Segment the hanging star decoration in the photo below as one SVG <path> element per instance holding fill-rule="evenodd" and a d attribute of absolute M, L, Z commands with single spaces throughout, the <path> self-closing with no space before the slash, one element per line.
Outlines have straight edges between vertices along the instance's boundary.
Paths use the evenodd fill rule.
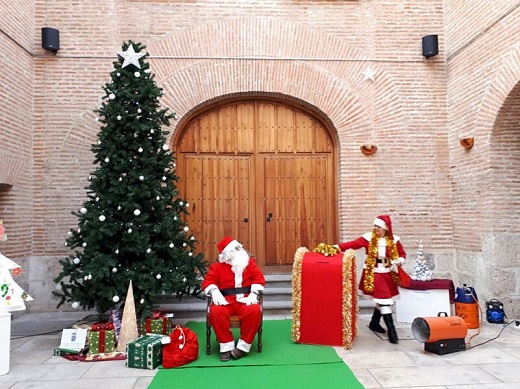
<path fill-rule="evenodd" d="M 364 80 L 368 80 L 375 81 L 374 75 L 375 77 L 376 72 L 370 68 L 367 68 L 366 70 L 361 73 L 365 76 Z"/>
<path fill-rule="evenodd" d="M 126 51 L 118 52 L 118 55 L 121 56 L 124 60 L 122 67 L 123 68 L 131 64 L 135 66 L 140 69 L 141 67 L 139 61 L 139 59 L 146 55 L 143 53 L 136 53 L 132 44 L 130 44 L 127 49 Z"/>

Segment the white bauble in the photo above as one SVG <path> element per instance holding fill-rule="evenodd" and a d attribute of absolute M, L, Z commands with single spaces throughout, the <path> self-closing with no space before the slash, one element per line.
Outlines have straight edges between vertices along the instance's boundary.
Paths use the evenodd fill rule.
<path fill-rule="evenodd" d="M 99 221 L 104 222 L 106 219 L 107 218 L 103 215 L 100 215 L 99 217 Z"/>
<path fill-rule="evenodd" d="M 187 226 L 186 225 L 183 229 L 184 232 L 188 232 L 189 231 L 189 227 Z"/>
<path fill-rule="evenodd" d="M 130 228 L 126 231 L 128 231 L 128 233 L 132 233 L 133 229 L 132 231 L 132 228 Z"/>
<path fill-rule="evenodd" d="M 140 304 L 144 304 L 145 300 L 142 298 L 141 297 Z"/>
<path fill-rule="evenodd" d="M 108 96 L 110 100 L 114 100 L 115 98 L 115 94 L 111 93 L 112 94 L 108 94 L 110 95 Z"/>
<path fill-rule="evenodd" d="M 139 153 L 142 153 L 144 151 L 142 147 L 141 146 L 138 150 Z"/>
<path fill-rule="evenodd" d="M 172 243 L 170 243 L 169 247 L 172 248 L 174 247 L 174 244 Z"/>
<path fill-rule="evenodd" d="M 80 213 L 82 214 L 86 214 L 87 213 L 87 209 L 84 207 L 80 209 Z"/>
<path fill-rule="evenodd" d="M 135 209 L 137 210 L 134 210 L 134 214 L 135 216 L 139 216 L 141 212 L 139 209 Z"/>
<path fill-rule="evenodd" d="M 104 160 L 107 164 L 110 160 L 107 156 Z"/>
<path fill-rule="evenodd" d="M 114 303 L 120 302 L 118 301 L 120 300 L 119 295 L 118 297 L 117 295 L 113 297 L 112 300 Z"/>
<path fill-rule="evenodd" d="M 156 277 L 157 279 L 161 279 L 162 275 L 161 277 L 161 274 L 157 274 Z"/>
<path fill-rule="evenodd" d="M 79 303 L 78 302 L 74 302 L 71 304 L 72 308 L 77 309 L 79 307 Z"/>
<path fill-rule="evenodd" d="M 117 273 L 117 271 L 118 271 L 116 267 L 113 267 L 112 270 L 113 273 Z"/>
<path fill-rule="evenodd" d="M 55 290 L 62 290 L 62 285 L 61 284 L 57 284 L 55 288 L 57 289 Z"/>
<path fill-rule="evenodd" d="M 146 253 L 150 254 L 152 251 L 149 247 L 146 251 Z"/>
<path fill-rule="evenodd" d="M 80 262 L 80 260 L 77 256 L 76 259 L 75 257 L 73 261 L 74 263 L 75 264 L 79 264 Z"/>
<path fill-rule="evenodd" d="M 142 181 L 144 181 L 144 177 L 142 174 L 140 177 L 139 175 L 139 180 Z"/>

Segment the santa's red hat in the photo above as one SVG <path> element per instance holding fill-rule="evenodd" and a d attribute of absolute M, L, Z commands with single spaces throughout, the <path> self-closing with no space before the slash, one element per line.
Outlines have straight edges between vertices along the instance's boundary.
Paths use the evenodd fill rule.
<path fill-rule="evenodd" d="M 241 244 L 233 238 L 229 236 L 225 236 L 221 241 L 217 243 L 217 247 L 219 251 L 220 255 L 225 257 L 228 251 L 235 248 Z"/>
<path fill-rule="evenodd" d="M 387 231 L 389 232 L 390 236 L 393 236 L 391 220 L 389 215 L 380 215 L 376 217 L 374 221 L 374 225 L 383 228 Z"/>

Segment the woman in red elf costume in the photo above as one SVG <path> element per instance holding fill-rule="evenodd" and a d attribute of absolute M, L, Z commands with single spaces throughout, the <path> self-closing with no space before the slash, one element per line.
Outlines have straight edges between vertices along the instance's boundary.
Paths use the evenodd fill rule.
<path fill-rule="evenodd" d="M 407 275 L 401 268 L 406 259 L 406 254 L 398 236 L 393 235 L 390 215 L 380 215 L 375 218 L 373 230 L 352 241 L 342 243 L 338 245 L 341 251 L 351 249 L 355 250 L 364 248 L 367 255 L 363 268 L 359 289 L 366 295 L 371 295 L 376 304 L 369 326 L 373 332 L 386 333 L 380 322 L 382 316 L 388 331 L 388 338 L 391 343 L 398 343 L 398 338 L 392 318 L 392 307 L 395 299 L 399 294 L 397 285 L 405 286 L 409 279 Z"/>

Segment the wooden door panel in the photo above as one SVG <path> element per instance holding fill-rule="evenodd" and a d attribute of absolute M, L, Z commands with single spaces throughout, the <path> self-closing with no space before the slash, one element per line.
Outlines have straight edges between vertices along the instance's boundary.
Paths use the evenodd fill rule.
<path fill-rule="evenodd" d="M 199 242 L 198 249 L 202 251 L 210 262 L 217 257 L 216 243 L 226 235 L 231 235 L 248 247 L 251 240 L 250 217 L 250 205 L 251 201 L 249 197 L 250 189 L 250 156 L 213 156 L 192 154 L 185 156 L 185 167 L 186 183 L 184 197 L 191 203 L 191 213 L 188 218 L 190 228 Z"/>
<path fill-rule="evenodd" d="M 311 248 L 322 242 L 334 242 L 335 218 L 331 218 L 331 204 L 326 201 L 327 195 L 327 161 L 331 156 L 327 154 L 317 155 L 304 155 L 294 154 L 292 155 L 264 155 L 264 199 L 265 229 L 265 261 L 267 265 L 285 265 L 292 264 L 294 253 L 301 246 Z"/>

